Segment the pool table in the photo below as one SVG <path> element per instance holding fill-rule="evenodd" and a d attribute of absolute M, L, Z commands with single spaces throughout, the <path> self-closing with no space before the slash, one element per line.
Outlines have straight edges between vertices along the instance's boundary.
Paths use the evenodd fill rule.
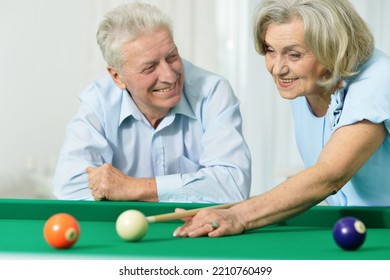
<path fill-rule="evenodd" d="M 208 206 L 204 204 L 130 202 L 40 200 L 30 199 L 0 199 L 0 256 L 19 255 L 25 257 L 48 257 L 82 259 L 88 258 L 163 259 L 178 259 L 261 260 L 390 260 L 390 208 L 317 206 L 296 217 L 281 223 L 255 230 L 236 236 L 229 236 L 218 238 L 174 238 L 172 232 L 183 222 L 174 221 L 151 224 L 145 237 L 140 242 L 124 242 L 115 232 L 115 221 L 119 214 L 128 209 L 138 209 L 147 216 L 173 212 L 176 207 L 190 209 Z M 52 215 L 61 212 L 69 213 L 78 219 L 81 229 L 81 235 L 76 244 L 69 249 L 58 250 L 51 247 L 44 241 L 43 230 L 45 221 Z M 358 251 L 344 251 L 335 244 L 332 234 L 332 226 L 341 217 L 350 215 L 360 218 L 368 228 L 366 241 Z"/>

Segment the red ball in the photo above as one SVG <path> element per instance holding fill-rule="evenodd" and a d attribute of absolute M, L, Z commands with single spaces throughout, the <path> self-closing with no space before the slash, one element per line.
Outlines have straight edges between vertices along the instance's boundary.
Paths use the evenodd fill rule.
<path fill-rule="evenodd" d="M 80 229 L 78 221 L 71 215 L 66 213 L 59 213 L 50 217 L 46 222 L 44 226 L 44 237 L 47 243 L 53 247 L 58 249 L 62 249 L 71 247 L 78 239 L 80 234 Z"/>

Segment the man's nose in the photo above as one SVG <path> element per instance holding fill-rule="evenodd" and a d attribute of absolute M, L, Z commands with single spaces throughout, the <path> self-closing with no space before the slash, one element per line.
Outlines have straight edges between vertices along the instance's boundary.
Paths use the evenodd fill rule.
<path fill-rule="evenodd" d="M 158 72 L 160 82 L 171 83 L 175 83 L 177 79 L 177 74 L 169 63 L 165 62 L 161 62 L 158 67 L 159 74 Z"/>

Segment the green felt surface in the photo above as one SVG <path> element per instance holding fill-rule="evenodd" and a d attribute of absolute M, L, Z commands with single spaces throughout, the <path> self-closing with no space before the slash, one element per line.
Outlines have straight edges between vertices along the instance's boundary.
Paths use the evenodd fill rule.
<path fill-rule="evenodd" d="M 390 208 L 338 207 L 318 206 L 286 222 L 238 235 L 218 238 L 173 238 L 173 231 L 182 223 L 178 221 L 150 224 L 146 236 L 140 242 L 125 242 L 115 233 L 115 221 L 118 215 L 128 209 L 138 209 L 147 216 L 172 212 L 177 207 L 189 209 L 209 206 L 200 204 L 124 202 L 98 202 L 76 201 L 8 199 L 0 199 L 0 254 L 27 257 L 59 258 L 150 259 L 264 259 L 275 260 L 280 259 L 315 260 L 342 259 L 353 260 L 390 259 Z M 81 229 L 80 238 L 72 248 L 63 250 L 54 249 L 47 244 L 43 237 L 43 227 L 45 222 L 51 215 L 60 212 L 66 212 L 75 216 L 79 221 Z M 337 219 L 344 216 L 354 216 L 360 218 L 368 228 L 366 241 L 359 250 L 350 252 L 340 249 L 333 240 L 332 228 Z"/>

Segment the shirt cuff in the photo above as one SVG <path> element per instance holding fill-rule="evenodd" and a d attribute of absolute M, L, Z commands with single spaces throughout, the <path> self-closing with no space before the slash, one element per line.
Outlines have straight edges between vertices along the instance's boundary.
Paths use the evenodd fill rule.
<path fill-rule="evenodd" d="M 172 198 L 172 194 L 175 194 L 182 187 L 182 183 L 181 174 L 172 174 L 174 175 L 156 176 L 155 179 L 156 179 L 157 189 L 159 201 L 170 201 L 170 198 Z"/>

